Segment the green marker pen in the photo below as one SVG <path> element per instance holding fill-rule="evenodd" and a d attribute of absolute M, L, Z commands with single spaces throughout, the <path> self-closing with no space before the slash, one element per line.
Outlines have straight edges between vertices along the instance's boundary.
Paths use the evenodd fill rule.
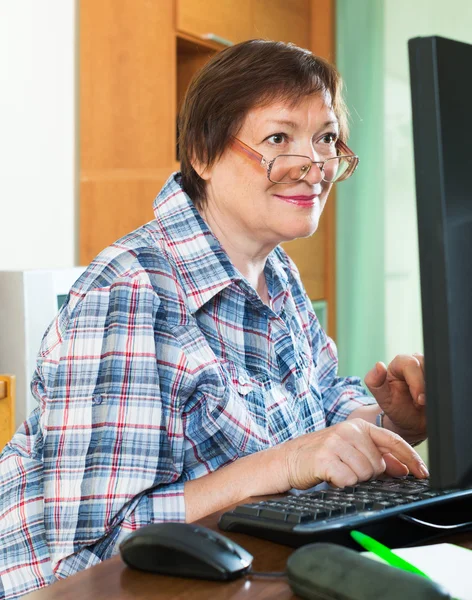
<path fill-rule="evenodd" d="M 367 550 L 378 556 L 390 565 L 416 574 L 429 579 L 431 578 L 416 567 L 393 552 L 386 546 L 367 535 L 353 529 L 350 533 L 352 538 L 366 550 Z"/>

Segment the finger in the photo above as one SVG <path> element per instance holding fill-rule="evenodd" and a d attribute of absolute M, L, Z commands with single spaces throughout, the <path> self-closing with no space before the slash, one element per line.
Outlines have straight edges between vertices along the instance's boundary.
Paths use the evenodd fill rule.
<path fill-rule="evenodd" d="M 420 353 L 413 353 L 413 356 L 418 359 L 418 360 L 423 371 L 423 373 L 425 369 L 424 362 L 424 355 Z"/>
<path fill-rule="evenodd" d="M 425 375 L 424 355 L 419 353 L 413 353 L 413 356 L 418 359 L 420 365 L 423 372 L 423 377 L 424 379 Z M 426 394 L 424 393 L 420 393 L 418 397 L 418 404 L 423 405 L 427 404 L 426 403 Z"/>
<path fill-rule="evenodd" d="M 334 457 L 327 465 L 324 475 L 324 480 L 334 486 L 341 488 L 354 485 L 359 481 L 357 474 L 345 463 L 337 457 Z"/>
<path fill-rule="evenodd" d="M 367 441 L 368 436 L 363 433 L 362 437 L 365 441 L 365 445 L 361 445 L 359 449 L 350 443 L 339 444 L 338 449 L 338 455 L 341 461 L 344 463 L 356 474 L 359 481 L 365 481 L 373 478 L 379 475 L 385 471 L 386 465 L 380 452 L 374 447 L 370 457 L 366 455 Z"/>
<path fill-rule="evenodd" d="M 381 387 L 386 379 L 387 373 L 387 369 L 384 363 L 379 360 L 370 371 L 366 375 L 364 380 L 369 385 L 373 387 Z"/>
<path fill-rule="evenodd" d="M 386 467 L 382 454 L 377 447 L 370 435 L 365 435 L 365 421 L 360 419 L 354 419 L 349 422 L 349 427 L 344 435 L 346 440 L 349 441 L 353 448 L 360 452 L 368 461 L 373 471 L 369 478 L 380 474 L 384 472 Z"/>
<path fill-rule="evenodd" d="M 423 368 L 419 359 L 412 355 L 398 355 L 389 365 L 390 376 L 394 378 L 394 379 L 403 380 L 407 383 L 415 407 L 420 407 L 424 405 L 424 398 L 418 401 L 420 395 L 425 395 L 425 384 Z"/>
<path fill-rule="evenodd" d="M 392 477 L 403 477 L 407 475 L 409 471 L 408 472 L 408 467 L 401 462 L 392 455 L 393 454 L 388 454 L 390 453 L 382 455 L 386 465 L 385 473 Z"/>
<path fill-rule="evenodd" d="M 375 365 L 365 376 L 364 381 L 366 385 L 375 398 L 381 400 L 390 394 L 387 381 L 387 368 L 383 362 L 379 361 Z"/>
<path fill-rule="evenodd" d="M 379 450 L 383 455 L 390 454 L 407 467 L 409 471 L 416 477 L 421 478 L 425 478 L 429 476 L 427 468 L 422 459 L 412 447 L 398 435 L 388 430 L 369 424 L 368 431 L 373 441 Z"/>

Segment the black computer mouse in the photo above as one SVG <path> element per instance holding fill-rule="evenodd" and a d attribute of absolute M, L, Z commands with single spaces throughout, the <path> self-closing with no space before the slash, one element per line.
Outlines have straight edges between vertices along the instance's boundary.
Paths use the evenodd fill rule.
<path fill-rule="evenodd" d="M 120 551 L 123 561 L 130 567 L 154 573 L 212 580 L 231 580 L 241 577 L 249 571 L 254 557 L 237 544 L 220 534 L 202 526 L 183 523 L 161 523 L 145 526 L 130 534 L 120 545 Z"/>
<path fill-rule="evenodd" d="M 287 575 L 292 592 L 307 600 L 450 600 L 450 596 L 441 586 L 426 578 L 371 559 L 355 551 L 339 545 L 319 542 L 301 547 L 290 556 L 287 562 Z"/>

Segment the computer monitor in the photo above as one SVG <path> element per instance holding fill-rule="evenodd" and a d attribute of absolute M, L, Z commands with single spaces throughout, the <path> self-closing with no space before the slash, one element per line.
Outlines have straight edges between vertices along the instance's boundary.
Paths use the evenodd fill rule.
<path fill-rule="evenodd" d="M 84 271 L 85 266 L 59 269 L 46 269 L 15 271 L 0 271 L 0 372 L 16 375 L 16 393 L 15 422 L 17 428 L 36 406 L 37 402 L 31 393 L 30 386 L 42 337 L 67 296 L 71 287 Z"/>
<path fill-rule="evenodd" d="M 472 80 L 471 75 L 472 45 L 434 36 L 409 40 L 409 55 L 412 103 L 420 266 L 426 385 L 429 464 L 432 487 L 441 489 L 448 487 L 470 487 L 472 483 L 472 108 Z"/>

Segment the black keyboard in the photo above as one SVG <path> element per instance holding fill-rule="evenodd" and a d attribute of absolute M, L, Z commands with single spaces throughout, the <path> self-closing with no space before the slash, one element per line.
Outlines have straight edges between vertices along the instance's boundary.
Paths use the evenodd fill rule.
<path fill-rule="evenodd" d="M 306 492 L 296 492 L 249 504 L 240 505 L 220 517 L 219 526 L 222 530 L 246 533 L 295 547 L 318 541 L 339 543 L 356 548 L 349 534 L 350 529 L 357 529 L 375 537 L 388 545 L 414 545 L 451 532 L 451 525 L 468 523 L 472 526 L 472 489 L 437 491 L 430 489 L 429 482 L 409 476 L 405 478 L 380 478 L 341 489 L 333 488 L 324 483 Z M 435 528 L 423 524 L 427 522 L 440 526 Z M 462 530 L 467 529 L 467 525 L 462 525 Z"/>

